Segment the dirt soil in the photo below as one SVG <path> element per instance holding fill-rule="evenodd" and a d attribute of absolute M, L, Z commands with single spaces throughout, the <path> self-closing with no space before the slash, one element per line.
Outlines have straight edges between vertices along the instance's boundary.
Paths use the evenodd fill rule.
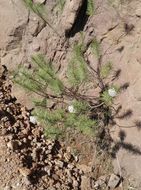
<path fill-rule="evenodd" d="M 88 48 L 86 53 L 91 66 L 96 67 L 97 64 L 89 49 L 89 44 L 95 36 L 100 43 L 103 54 L 102 64 L 107 63 L 108 61 L 112 62 L 114 70 L 119 70 L 120 75 L 114 83 L 123 90 L 116 98 L 113 107 L 118 110 L 111 127 L 111 135 L 114 141 L 112 153 L 113 159 L 114 173 L 122 176 L 126 184 L 126 188 L 121 183 L 121 189 L 129 189 L 141 190 L 141 133 L 140 135 L 141 119 L 140 113 L 141 107 L 141 89 L 140 85 L 141 75 L 141 56 L 140 52 L 141 46 L 141 2 L 138 0 L 95 0 L 95 15 L 88 18 L 85 13 L 86 5 L 84 4 L 80 14 L 72 30 L 68 33 L 73 24 L 73 15 L 69 23 L 70 0 L 65 7 L 63 13 L 56 4 L 57 0 L 48 0 L 44 2 L 48 13 L 48 19 L 57 30 L 57 34 L 36 15 L 27 9 L 22 1 L 12 0 L 7 1 L 1 0 L 0 3 L 0 66 L 5 65 L 9 71 L 8 84 L 12 77 L 12 73 L 18 66 L 23 65 L 30 69 L 30 59 L 31 55 L 40 52 L 44 54 L 55 62 L 61 76 L 65 78 L 66 65 L 67 65 L 72 43 L 80 39 L 80 31 L 83 31 L 85 35 L 85 44 Z M 4 118 L 1 112 L 2 108 L 3 100 L 10 96 L 10 103 L 16 105 L 16 109 L 22 110 L 20 113 L 16 112 L 14 120 L 22 114 L 24 112 L 26 119 L 22 119 L 22 123 L 26 121 L 29 128 L 31 139 L 28 139 L 26 135 L 22 137 L 23 124 L 13 129 L 11 127 L 4 131 L 1 123 L 0 129 L 0 187 L 5 190 L 12 189 L 40 189 L 38 190 L 47 189 L 51 190 L 58 189 L 80 189 L 84 190 L 97 189 L 91 184 L 96 182 L 95 178 L 97 172 L 92 169 L 96 162 L 95 146 L 85 137 L 74 135 L 76 142 L 81 138 L 82 144 L 68 142 L 67 146 L 63 144 L 55 144 L 56 142 L 35 142 L 40 143 L 39 147 L 32 145 L 31 141 L 36 137 L 33 133 L 35 126 L 29 122 L 30 110 L 32 107 L 31 100 L 31 96 L 15 85 L 6 88 L 4 98 L 1 98 L 1 94 L 5 88 L 1 82 L 0 101 L 0 114 L 1 122 L 8 122 L 1 119 Z M 49 153 L 51 157 L 50 166 L 45 162 L 44 154 L 45 148 L 50 145 L 50 149 L 59 145 L 57 152 Z M 42 148 L 41 158 L 37 155 L 33 155 L 33 149 Z M 70 153 L 66 147 L 71 144 L 73 150 L 78 149 L 79 154 Z M 72 156 L 72 159 L 61 162 L 66 158 L 59 158 L 60 153 L 63 156 L 68 154 Z M 110 171 L 105 167 L 98 177 L 99 177 Z M 75 1 L 77 8 L 81 7 L 81 1 Z M 75 174 L 69 178 L 67 176 L 70 171 Z M 66 32 L 69 36 L 68 40 L 64 41 Z M 12 99 L 15 95 L 20 105 Z M 28 159 L 32 160 L 31 165 L 26 164 Z M 17 151 L 17 146 L 22 146 L 21 150 Z M 80 160 L 76 163 L 78 154 Z M 37 130 L 42 131 L 38 125 Z M 12 105 L 7 104 L 8 109 Z M 63 164 L 67 164 L 65 170 Z M 16 144 L 20 141 L 22 145 Z M 48 172 L 51 171 L 51 178 Z M 46 177 L 45 173 L 48 173 L 48 177 Z M 38 182 L 35 186 L 36 179 Z M 29 142 L 26 144 L 27 138 Z M 46 147 L 44 143 L 48 143 Z M 68 165 L 73 165 L 74 167 Z"/>

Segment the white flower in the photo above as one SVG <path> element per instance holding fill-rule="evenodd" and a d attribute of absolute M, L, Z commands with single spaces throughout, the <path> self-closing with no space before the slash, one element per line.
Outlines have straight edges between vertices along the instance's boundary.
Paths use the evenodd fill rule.
<path fill-rule="evenodd" d="M 118 94 L 117 93 L 115 89 L 113 88 L 109 89 L 108 88 L 108 92 L 109 96 L 114 97 Z"/>
<path fill-rule="evenodd" d="M 69 107 L 68 105 L 68 111 L 71 113 L 75 113 L 76 112 L 73 106 L 74 105 L 70 105 Z"/>
<path fill-rule="evenodd" d="M 31 123 L 36 124 L 37 124 L 37 120 L 35 116 L 30 116 L 29 120 L 30 120 Z"/>

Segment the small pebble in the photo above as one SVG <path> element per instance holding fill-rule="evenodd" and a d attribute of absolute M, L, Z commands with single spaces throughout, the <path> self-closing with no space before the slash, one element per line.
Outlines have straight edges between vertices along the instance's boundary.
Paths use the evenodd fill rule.
<path fill-rule="evenodd" d="M 37 124 L 37 120 L 35 116 L 30 116 L 29 120 L 30 120 L 31 123 L 36 124 Z"/>

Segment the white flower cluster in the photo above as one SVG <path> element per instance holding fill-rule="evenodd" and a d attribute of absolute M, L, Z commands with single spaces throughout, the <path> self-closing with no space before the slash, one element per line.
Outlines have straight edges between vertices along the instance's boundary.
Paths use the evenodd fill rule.
<path fill-rule="evenodd" d="M 76 110 L 75 110 L 73 105 L 69 105 L 71 106 L 68 106 L 68 111 L 71 113 L 76 113 Z"/>
<path fill-rule="evenodd" d="M 118 94 L 117 93 L 115 89 L 114 88 L 110 88 L 109 90 L 108 88 L 108 92 L 109 96 L 114 97 Z"/>

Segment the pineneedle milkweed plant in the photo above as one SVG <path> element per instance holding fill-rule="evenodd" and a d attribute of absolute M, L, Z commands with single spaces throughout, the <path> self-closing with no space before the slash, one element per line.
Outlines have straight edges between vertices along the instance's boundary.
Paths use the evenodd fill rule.
<path fill-rule="evenodd" d="M 112 97 L 107 95 L 105 99 L 104 94 L 107 90 L 102 89 L 102 94 L 97 98 L 83 94 L 81 91 L 81 87 L 85 88 L 86 84 L 90 82 L 91 77 L 92 77 L 84 57 L 84 48 L 83 44 L 76 44 L 73 49 L 72 57 L 68 65 L 67 78 L 65 82 L 60 79 L 54 68 L 52 63 L 50 61 L 46 60 L 44 56 L 40 54 L 32 56 L 32 62 L 35 66 L 35 69 L 28 70 L 24 68 L 22 68 L 15 73 L 14 81 L 26 89 L 38 95 L 39 98 L 33 101 L 35 108 L 32 114 L 45 126 L 46 136 L 56 138 L 63 134 L 67 127 L 72 127 L 78 130 L 87 135 L 95 135 L 96 132 L 99 125 L 99 120 L 96 112 L 102 107 L 103 111 L 109 105 L 107 104 L 108 98 L 112 101 Z M 97 54 L 99 50 L 93 44 L 93 50 L 97 49 Z"/>

